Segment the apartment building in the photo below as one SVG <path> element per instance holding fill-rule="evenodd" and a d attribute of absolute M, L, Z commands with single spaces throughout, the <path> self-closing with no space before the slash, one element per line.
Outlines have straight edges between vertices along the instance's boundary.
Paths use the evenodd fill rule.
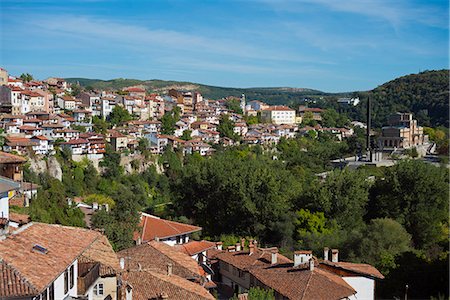
<path fill-rule="evenodd" d="M 283 124 L 295 124 L 296 120 L 296 117 L 295 110 L 285 106 L 272 106 L 261 110 L 261 118 L 264 123 Z"/>

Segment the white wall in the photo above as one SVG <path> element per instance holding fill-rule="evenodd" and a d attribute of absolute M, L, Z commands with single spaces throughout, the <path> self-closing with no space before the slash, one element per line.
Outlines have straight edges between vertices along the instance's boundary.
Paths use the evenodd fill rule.
<path fill-rule="evenodd" d="M 77 287 L 78 267 L 77 269 L 78 264 L 76 260 L 73 265 L 74 265 L 74 285 L 72 289 L 70 289 L 70 271 L 69 274 L 69 290 L 67 294 L 64 293 L 64 271 L 54 282 L 55 299 L 63 299 L 68 295 L 75 297 L 77 297 Z M 71 269 L 69 265 L 68 270 Z"/>
<path fill-rule="evenodd" d="M 375 280 L 364 277 L 343 277 L 344 280 L 358 292 L 353 296 L 349 297 L 352 300 L 371 300 L 375 299 L 374 291 L 375 289 Z"/>
<path fill-rule="evenodd" d="M 7 193 L 6 192 L 6 196 L 1 198 L 0 199 L 0 218 L 1 218 L 3 214 L 3 218 L 5 218 L 9 219 L 9 205 Z"/>

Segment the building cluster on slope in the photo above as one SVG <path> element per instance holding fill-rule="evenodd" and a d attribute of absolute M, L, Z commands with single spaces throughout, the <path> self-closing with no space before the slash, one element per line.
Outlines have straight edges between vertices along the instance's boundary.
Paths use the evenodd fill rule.
<path fill-rule="evenodd" d="M 321 109 L 299 107 L 299 112 L 286 106 L 270 106 L 260 101 L 254 100 L 247 103 L 244 94 L 240 99 L 231 97 L 219 100 L 210 100 L 205 98 L 198 92 L 180 91 L 172 89 L 165 95 L 147 93 L 142 86 L 127 87 L 118 92 L 99 91 L 95 92 L 79 92 L 76 97 L 72 96 L 73 86 L 61 78 L 50 78 L 46 80 L 25 82 L 18 78 L 10 76 L 2 68 L 2 83 L 0 87 L 0 126 L 6 135 L 6 141 L 3 151 L 21 154 L 54 155 L 56 145 L 68 148 L 74 156 L 85 156 L 89 159 L 102 159 L 107 142 L 117 151 L 135 151 L 140 138 L 148 139 L 152 154 L 161 154 L 168 145 L 177 148 L 182 148 L 184 154 L 199 153 L 207 156 L 214 152 L 213 144 L 232 145 L 237 143 L 229 138 L 221 136 L 217 129 L 222 115 L 227 114 L 234 124 L 233 131 L 236 136 L 240 136 L 240 143 L 268 145 L 276 144 L 283 137 L 289 138 L 308 131 L 299 127 L 304 113 L 310 110 L 316 121 L 320 119 Z M 107 119 L 117 105 L 125 109 L 136 119 L 101 134 L 93 132 L 93 117 Z M 161 118 L 177 106 L 181 112 L 180 119 L 175 125 L 175 129 L 172 135 L 161 134 L 162 125 Z M 340 138 L 353 134 L 352 129 L 340 128 L 324 128 L 317 126 L 308 130 L 329 131 Z M 227 108 L 227 101 L 238 100 L 243 114 L 236 113 Z M 256 116 L 260 115 L 261 124 L 248 125 L 245 120 L 245 116 Z M 180 139 L 187 130 L 190 135 L 189 141 Z"/>

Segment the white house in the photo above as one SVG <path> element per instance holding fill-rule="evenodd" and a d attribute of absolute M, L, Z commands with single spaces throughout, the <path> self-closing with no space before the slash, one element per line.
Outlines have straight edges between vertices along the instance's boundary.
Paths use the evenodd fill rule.
<path fill-rule="evenodd" d="M 266 123 L 281 124 L 295 124 L 296 120 L 296 117 L 295 110 L 285 106 L 273 106 L 266 108 L 261 111 L 261 117 L 262 121 Z"/>

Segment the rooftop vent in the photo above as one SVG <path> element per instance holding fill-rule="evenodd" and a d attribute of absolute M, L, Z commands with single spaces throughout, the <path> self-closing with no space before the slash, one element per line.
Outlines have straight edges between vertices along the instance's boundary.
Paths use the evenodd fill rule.
<path fill-rule="evenodd" d="M 33 251 L 38 252 L 42 254 L 46 254 L 48 253 L 48 249 L 47 249 L 44 247 L 40 245 L 36 244 L 32 247 L 32 249 Z"/>

